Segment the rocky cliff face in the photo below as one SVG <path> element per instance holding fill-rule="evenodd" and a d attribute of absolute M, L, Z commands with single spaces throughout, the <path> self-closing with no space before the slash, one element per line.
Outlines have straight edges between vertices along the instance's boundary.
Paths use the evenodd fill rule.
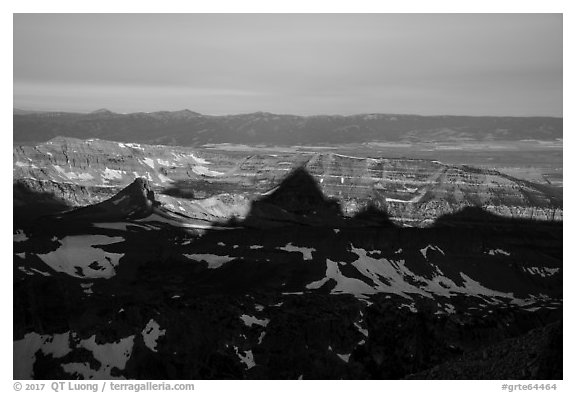
<path fill-rule="evenodd" d="M 219 174 L 208 167 L 210 163 L 194 150 L 183 148 L 167 148 L 163 146 L 144 146 L 134 143 L 121 143 L 98 140 L 83 140 L 67 138 L 56 138 L 46 143 L 35 146 L 16 146 L 13 152 L 14 178 L 28 178 L 73 183 L 83 185 L 92 185 L 113 187 L 129 185 L 136 177 L 143 177 L 158 185 L 170 184 L 173 180 L 168 177 L 198 179 L 202 176 L 215 176 Z M 226 165 L 220 162 L 221 167 Z"/>
<path fill-rule="evenodd" d="M 260 198 L 273 190 L 288 173 L 298 167 L 303 167 L 311 174 L 323 194 L 338 201 L 345 215 L 352 216 L 372 203 L 386 210 L 394 221 L 417 226 L 429 225 L 437 217 L 455 212 L 467 206 L 478 206 L 502 216 L 543 220 L 562 220 L 562 192 L 556 188 L 521 180 L 496 172 L 461 166 L 446 165 L 436 161 L 424 160 L 373 158 L 361 158 L 329 153 L 292 153 L 270 154 L 227 153 L 179 147 L 155 146 L 95 140 L 58 138 L 37 146 L 17 146 L 13 152 L 13 170 L 15 185 L 19 190 L 30 190 L 53 195 L 73 206 L 82 206 L 99 202 L 110 197 L 139 177 L 147 179 L 156 193 L 158 200 L 189 216 L 225 220 L 235 217 L 244 217 L 252 200 Z M 21 199 L 17 196 L 14 204 L 24 203 Z"/>

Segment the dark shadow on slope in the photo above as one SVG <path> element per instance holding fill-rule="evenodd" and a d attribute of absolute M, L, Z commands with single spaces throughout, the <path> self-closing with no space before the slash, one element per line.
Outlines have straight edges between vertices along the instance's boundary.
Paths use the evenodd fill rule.
<path fill-rule="evenodd" d="M 434 220 L 433 228 L 446 227 L 468 227 L 472 226 L 499 227 L 509 227 L 529 229 L 543 229 L 547 227 L 562 228 L 562 221 L 545 220 L 541 220 L 526 218 L 516 218 L 506 217 L 492 213 L 478 206 L 467 206 L 457 212 L 443 215 Z"/>
<path fill-rule="evenodd" d="M 232 182 L 216 181 L 211 181 L 207 179 L 199 179 L 195 180 L 180 180 L 176 181 L 169 186 L 160 191 L 162 194 L 174 197 L 188 199 L 204 199 L 216 195 L 224 193 L 252 192 L 254 191 L 253 187 Z"/>
<path fill-rule="evenodd" d="M 29 224 L 40 218 L 67 211 L 74 207 L 66 201 L 49 192 L 40 192 L 33 189 L 24 182 L 17 181 L 13 183 L 13 223 L 15 227 Z"/>

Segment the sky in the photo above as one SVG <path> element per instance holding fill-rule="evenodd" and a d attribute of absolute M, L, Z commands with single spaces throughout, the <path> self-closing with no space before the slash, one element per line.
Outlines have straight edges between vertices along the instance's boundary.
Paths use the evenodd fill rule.
<path fill-rule="evenodd" d="M 15 14 L 13 36 L 13 106 L 20 109 L 86 112 L 102 108 L 122 113 L 145 111 L 189 109 L 200 113 L 219 115 L 261 111 L 304 115 L 325 114 L 394 113 L 440 115 L 562 116 L 562 14 Z"/>

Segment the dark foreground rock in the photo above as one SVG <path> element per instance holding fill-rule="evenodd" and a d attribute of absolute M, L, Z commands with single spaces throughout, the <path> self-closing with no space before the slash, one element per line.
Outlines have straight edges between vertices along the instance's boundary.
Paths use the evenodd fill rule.
<path fill-rule="evenodd" d="M 208 228 L 157 205 L 147 183 L 141 180 L 106 202 L 25 225 L 14 230 L 14 379 L 62 379 L 342 379 L 463 378 L 562 379 L 562 223 L 505 219 L 475 208 L 442 218 L 431 228 L 400 228 L 386 219 L 386 213 L 371 207 L 351 219 L 338 214 L 338 205 L 322 196 L 313 183 L 297 182 L 308 187 L 281 187 L 253 207 L 246 220 Z M 281 225 L 268 225 L 279 211 L 286 213 Z"/>

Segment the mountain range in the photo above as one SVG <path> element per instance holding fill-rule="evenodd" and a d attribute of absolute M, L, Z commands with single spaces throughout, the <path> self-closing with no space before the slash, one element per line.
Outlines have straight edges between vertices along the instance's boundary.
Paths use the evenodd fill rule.
<path fill-rule="evenodd" d="M 563 138 L 563 118 L 545 117 L 440 116 L 428 116 L 393 114 L 363 114 L 347 116 L 332 115 L 300 116 L 260 112 L 245 114 L 218 116 L 200 114 L 189 110 L 148 112 L 122 114 L 103 109 L 88 113 L 50 112 L 37 112 L 14 109 L 13 120 L 14 143 L 31 144 L 45 142 L 57 136 L 83 138 L 96 138 L 124 142 L 187 146 L 198 146 L 206 144 L 231 143 L 277 145 L 300 145 L 357 143 L 391 141 L 418 142 L 467 141 L 515 141 L 529 139 L 550 141 Z"/>
<path fill-rule="evenodd" d="M 552 166 L 544 177 L 508 169 L 517 156 L 503 166 L 446 162 L 433 151 L 424 157 L 410 156 L 415 142 L 451 141 L 442 146 L 459 150 L 468 143 L 490 151 L 483 156 L 489 164 L 498 149 L 500 156 L 520 154 L 523 166 L 561 151 L 562 119 L 433 117 L 394 115 L 324 116 L 302 117 L 261 113 L 232 116 L 208 116 L 190 111 L 120 114 L 102 108 L 90 114 L 15 111 L 13 159 L 13 379 L 522 379 L 562 379 L 563 247 L 563 202 L 561 170 L 556 182 Z M 368 149 L 370 141 L 392 141 L 389 155 Z M 253 146 L 257 143 L 267 145 L 311 145 L 316 146 Z M 519 138 L 540 139 L 516 144 Z M 421 142 L 422 150 L 434 147 Z"/>

